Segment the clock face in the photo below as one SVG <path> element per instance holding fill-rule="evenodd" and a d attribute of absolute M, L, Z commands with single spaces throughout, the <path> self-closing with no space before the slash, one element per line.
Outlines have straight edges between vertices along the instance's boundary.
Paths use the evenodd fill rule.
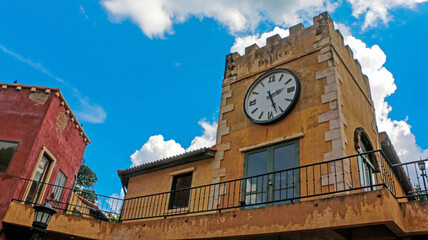
<path fill-rule="evenodd" d="M 261 76 L 251 85 L 246 94 L 244 102 L 244 109 L 248 118 L 255 123 L 262 124 L 270 123 L 278 120 L 286 116 L 293 108 L 297 102 L 300 94 L 300 83 L 297 77 L 290 71 L 286 69 L 274 69 L 267 72 Z"/>

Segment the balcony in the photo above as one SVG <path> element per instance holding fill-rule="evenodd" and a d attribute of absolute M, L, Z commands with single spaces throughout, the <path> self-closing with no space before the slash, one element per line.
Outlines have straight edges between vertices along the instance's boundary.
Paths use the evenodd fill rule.
<path fill-rule="evenodd" d="M 241 210 L 327 198 L 354 193 L 361 193 L 386 188 L 399 201 L 403 202 L 428 199 L 426 166 L 427 160 L 392 165 L 380 149 L 365 153 L 274 172 L 212 184 L 131 198 L 121 199 L 34 181 L 27 179 L 21 179 L 21 192 L 13 201 L 31 205 L 49 202 L 58 212 L 106 221 L 123 222 L 134 220 L 156 218 L 165 218 L 173 216 L 198 214 Z"/>
<path fill-rule="evenodd" d="M 420 167 L 425 165 L 427 160 L 402 164 L 392 165 L 381 150 L 377 150 L 366 153 L 355 155 L 324 162 L 238 179 L 218 183 L 137 197 L 124 199 L 121 217 L 122 222 L 134 220 L 154 218 L 163 218 L 180 215 L 198 214 L 228 211 L 233 209 L 243 210 L 268 206 L 306 201 L 337 196 L 346 194 L 367 192 L 384 188 L 389 190 L 393 196 L 403 202 L 411 200 L 425 200 L 428 195 L 426 170 Z"/>
<path fill-rule="evenodd" d="M 69 188 L 51 184 L 44 183 L 22 178 L 19 186 L 21 190 L 18 196 L 11 201 L 16 202 L 31 206 L 47 202 L 51 204 L 54 209 L 58 212 L 97 220 L 118 222 L 123 203 L 123 199 L 97 194 L 77 188 Z"/>
<path fill-rule="evenodd" d="M 164 238 L 176 239 L 253 236 L 284 236 L 290 232 L 301 232 L 303 238 L 311 238 L 312 234 L 319 236 L 326 235 L 334 238 L 347 235 L 349 231 L 364 233 L 381 232 L 378 237 L 393 236 L 412 236 L 416 234 L 428 234 L 426 211 L 428 207 L 428 201 L 427 180 L 425 167 L 428 160 L 392 165 L 381 150 L 377 150 L 365 153 L 285 170 L 218 183 L 137 197 L 124 200 L 96 194 L 84 193 L 79 190 L 31 181 L 27 179 L 21 179 L 21 192 L 13 201 L 4 220 L 12 236 L 31 226 L 32 210 L 31 205 L 49 202 L 59 213 L 54 216 L 48 230 L 53 239 L 68 236 L 101 239 L 133 239 L 143 235 L 148 239 Z M 32 192 L 38 193 L 38 197 L 31 197 Z"/>

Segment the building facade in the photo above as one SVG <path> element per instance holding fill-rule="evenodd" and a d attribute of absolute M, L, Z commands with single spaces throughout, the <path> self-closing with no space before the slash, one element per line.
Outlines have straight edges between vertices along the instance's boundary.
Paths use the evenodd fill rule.
<path fill-rule="evenodd" d="M 14 199 L 33 204 L 44 203 L 47 199 L 56 208 L 55 203 L 67 201 L 62 187 L 73 187 L 77 173 L 80 167 L 85 149 L 90 142 L 65 100 L 58 88 L 53 88 L 16 84 L 0 83 L 0 188 L 2 192 L 0 196 L 0 223 L 3 224 L 3 218 L 10 202 Z"/>

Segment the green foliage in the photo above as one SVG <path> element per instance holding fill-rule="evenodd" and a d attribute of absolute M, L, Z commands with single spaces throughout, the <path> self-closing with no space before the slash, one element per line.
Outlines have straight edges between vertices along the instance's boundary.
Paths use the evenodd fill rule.
<path fill-rule="evenodd" d="M 416 185 L 414 189 L 417 196 L 416 198 L 419 200 L 428 200 L 427 191 L 428 190 L 422 190 L 421 186 L 420 185 Z"/>
<path fill-rule="evenodd" d="M 97 181 L 98 180 L 96 174 L 87 166 L 83 164 L 82 164 L 79 170 L 76 184 L 84 188 L 85 189 L 92 189 L 94 188 Z"/>
<path fill-rule="evenodd" d="M 107 217 L 111 220 L 115 222 L 118 222 L 119 220 L 119 215 L 114 213 L 106 212 Z"/>
<path fill-rule="evenodd" d="M 93 203 L 94 203 L 98 200 L 98 196 L 96 194 L 95 190 L 82 190 L 77 187 L 76 186 L 75 192 L 80 196 L 84 198 Z"/>
<path fill-rule="evenodd" d="M 95 185 L 97 181 L 98 180 L 96 175 L 88 166 L 84 164 L 85 160 L 83 159 L 81 167 L 80 167 L 76 181 L 76 190 L 75 190 L 77 194 L 93 203 L 95 203 L 98 199 L 98 197 L 94 194 L 96 194 L 95 189 Z"/>

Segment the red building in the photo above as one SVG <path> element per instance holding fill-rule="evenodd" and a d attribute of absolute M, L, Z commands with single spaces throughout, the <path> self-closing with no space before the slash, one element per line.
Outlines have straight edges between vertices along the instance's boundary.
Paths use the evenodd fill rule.
<path fill-rule="evenodd" d="M 0 201 L 0 227 L 2 227 L 2 221 L 10 202 L 19 195 L 27 202 L 36 203 L 42 203 L 47 200 L 61 202 L 66 196 L 62 192 L 62 188 L 56 186 L 73 187 L 83 156 L 86 147 L 90 142 L 83 129 L 72 112 L 59 89 L 55 88 L 3 83 L 0 83 Z M 53 187 L 46 187 L 46 183 Z"/>

